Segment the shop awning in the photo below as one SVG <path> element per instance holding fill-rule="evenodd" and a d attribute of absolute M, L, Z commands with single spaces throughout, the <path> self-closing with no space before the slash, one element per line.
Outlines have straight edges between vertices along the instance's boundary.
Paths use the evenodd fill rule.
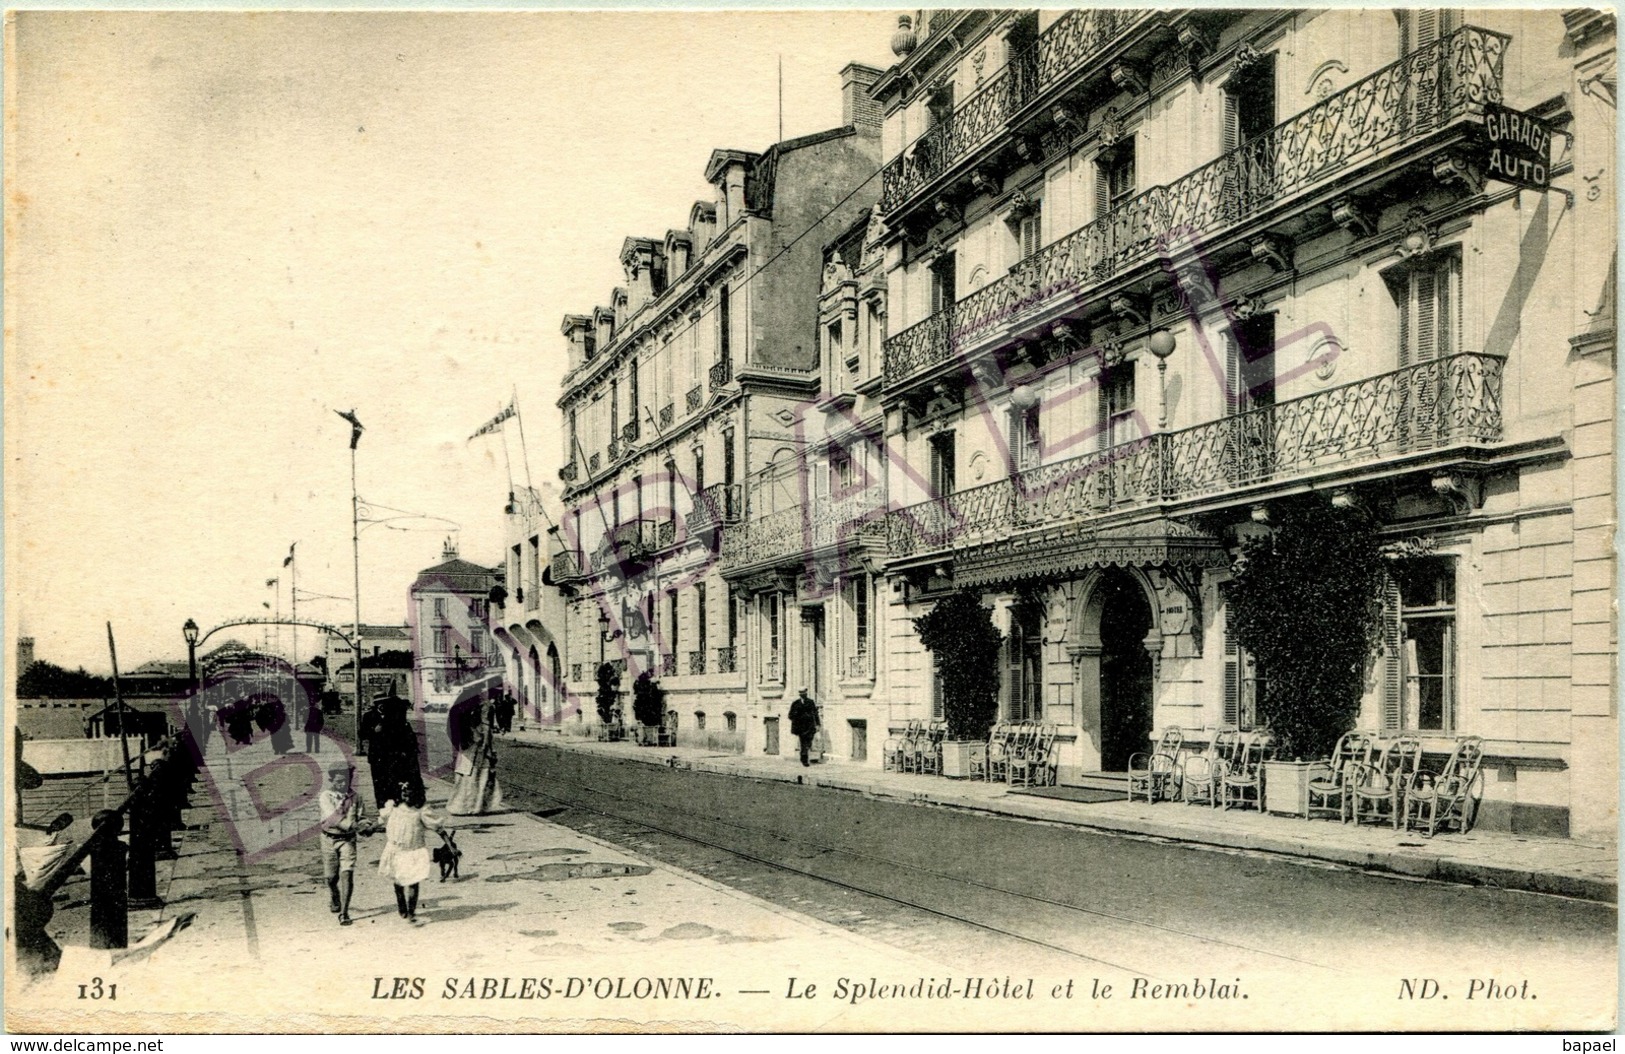
<path fill-rule="evenodd" d="M 1076 529 L 1039 532 L 1006 540 L 954 557 L 954 580 L 956 585 L 978 587 L 1038 578 L 1066 578 L 1097 567 L 1156 567 L 1175 565 L 1197 568 L 1221 568 L 1229 564 L 1229 554 L 1216 538 L 1179 521 L 1164 518 L 1098 530 Z"/>

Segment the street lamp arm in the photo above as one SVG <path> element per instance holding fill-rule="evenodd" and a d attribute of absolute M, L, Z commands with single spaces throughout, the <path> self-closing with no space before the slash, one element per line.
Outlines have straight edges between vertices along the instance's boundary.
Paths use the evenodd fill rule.
<path fill-rule="evenodd" d="M 194 647 L 200 647 L 212 636 L 219 631 L 234 627 L 260 625 L 280 625 L 301 626 L 318 629 L 338 637 L 354 648 L 359 647 L 351 633 L 330 624 L 309 620 L 285 618 L 240 618 L 220 623 L 199 636 Z"/>

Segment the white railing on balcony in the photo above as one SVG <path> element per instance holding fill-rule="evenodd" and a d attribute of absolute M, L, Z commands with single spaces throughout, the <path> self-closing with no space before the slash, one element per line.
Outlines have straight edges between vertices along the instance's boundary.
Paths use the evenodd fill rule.
<path fill-rule="evenodd" d="M 864 537 L 882 538 L 885 531 L 885 503 L 878 493 L 866 490 L 846 498 L 807 505 L 798 505 L 724 527 L 721 552 L 723 567 L 740 567 L 798 558 L 802 555 Z"/>

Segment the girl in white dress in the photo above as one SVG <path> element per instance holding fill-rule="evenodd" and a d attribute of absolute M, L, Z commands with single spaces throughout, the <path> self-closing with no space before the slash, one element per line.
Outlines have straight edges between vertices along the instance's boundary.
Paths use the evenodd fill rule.
<path fill-rule="evenodd" d="M 400 787 L 400 802 L 388 802 L 381 811 L 380 818 L 385 825 L 386 843 L 378 864 L 380 874 L 389 878 L 394 885 L 399 915 L 415 923 L 420 883 L 430 875 L 433 856 L 427 842 L 426 831 L 440 829 L 443 821 L 424 810 L 424 788 L 408 782 Z"/>

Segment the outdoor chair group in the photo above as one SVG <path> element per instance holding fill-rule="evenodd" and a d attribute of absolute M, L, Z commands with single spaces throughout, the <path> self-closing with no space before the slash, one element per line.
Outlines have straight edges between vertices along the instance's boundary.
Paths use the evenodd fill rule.
<path fill-rule="evenodd" d="M 883 766 L 884 770 L 923 774 L 940 774 L 942 770 L 942 742 L 946 732 L 945 722 L 910 720 L 901 734 L 888 738 L 883 746 Z"/>
<path fill-rule="evenodd" d="M 1320 775 L 1310 779 L 1307 789 L 1307 814 L 1310 818 L 1335 815 L 1345 823 L 1387 823 L 1395 830 L 1416 828 L 1429 837 L 1450 826 L 1461 833 L 1470 827 L 1474 790 L 1484 754 L 1481 737 L 1459 736 L 1448 759 L 1437 772 L 1424 769 L 1421 738 L 1403 734 L 1384 739 L 1371 732 L 1355 730 L 1342 736 Z"/>
<path fill-rule="evenodd" d="M 1055 744 L 1058 728 L 1054 725 L 1035 722 L 998 723 L 991 730 L 985 753 L 971 761 L 969 776 L 974 778 L 979 776 L 987 781 L 1001 781 L 1013 786 L 1053 786 L 1056 782 L 1058 761 Z"/>
<path fill-rule="evenodd" d="M 1177 726 L 1164 731 L 1151 751 L 1132 755 L 1129 760 L 1128 791 L 1129 801 L 1142 797 L 1148 802 L 1182 800 L 1189 804 L 1206 804 L 1216 808 L 1247 807 L 1260 808 L 1262 799 L 1263 763 L 1273 758 L 1277 743 L 1273 734 L 1263 730 L 1244 732 L 1224 727 L 1212 733 L 1204 750 L 1197 754 L 1184 749 L 1185 733 Z"/>

